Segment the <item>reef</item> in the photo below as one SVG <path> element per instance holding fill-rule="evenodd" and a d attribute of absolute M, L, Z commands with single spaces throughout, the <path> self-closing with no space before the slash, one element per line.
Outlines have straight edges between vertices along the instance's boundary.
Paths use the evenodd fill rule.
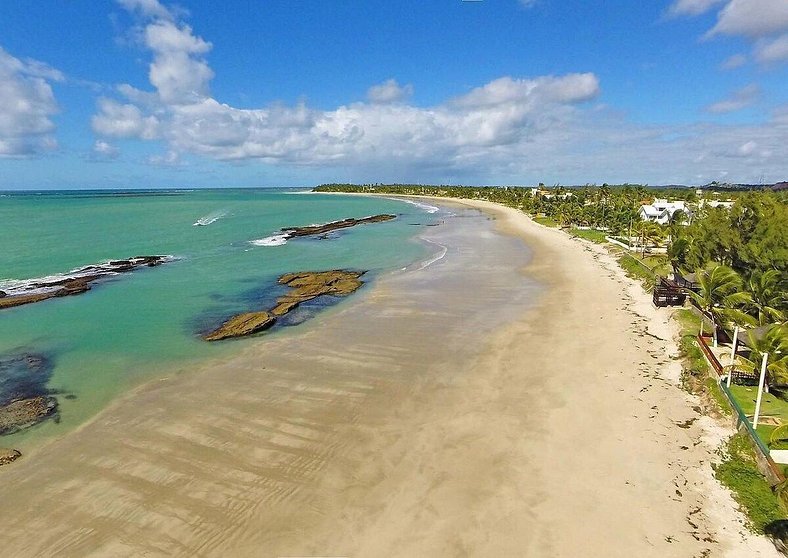
<path fill-rule="evenodd" d="M 113 260 L 105 263 L 86 266 L 64 274 L 50 277 L 17 281 L 4 281 L 0 286 L 0 310 L 13 307 L 39 302 L 53 298 L 81 294 L 91 289 L 91 285 L 98 280 L 107 277 L 132 271 L 141 267 L 154 267 L 172 260 L 169 256 L 137 256 L 129 259 Z"/>
<path fill-rule="evenodd" d="M 58 404 L 56 398 L 51 396 L 47 386 L 52 373 L 52 367 L 49 359 L 41 355 L 28 353 L 0 356 L 0 435 L 10 434 L 29 427 L 51 418 L 57 418 Z"/>
<path fill-rule="evenodd" d="M 276 304 L 268 310 L 243 313 L 232 317 L 226 321 L 218 328 L 204 335 L 203 340 L 212 341 L 250 335 L 272 327 L 277 319 L 287 314 L 303 303 L 324 295 L 340 297 L 348 296 L 364 285 L 360 278 L 365 272 L 361 271 L 332 270 L 328 271 L 288 273 L 281 276 L 277 282 L 292 288 L 289 292 L 276 300 Z"/>
<path fill-rule="evenodd" d="M 370 216 L 359 219 L 350 218 L 318 225 L 313 225 L 302 227 L 293 227 L 280 229 L 287 239 L 295 237 L 300 237 L 318 235 L 324 235 L 335 230 L 353 227 L 358 225 L 388 221 L 396 218 L 396 215 L 388 214 L 381 214 Z"/>

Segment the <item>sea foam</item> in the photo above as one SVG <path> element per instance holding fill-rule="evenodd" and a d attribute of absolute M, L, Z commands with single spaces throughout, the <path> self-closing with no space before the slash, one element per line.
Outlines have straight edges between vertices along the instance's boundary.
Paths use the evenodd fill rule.
<path fill-rule="evenodd" d="M 285 234 L 280 234 L 278 235 L 274 235 L 264 238 L 250 241 L 249 243 L 256 246 L 278 246 L 286 244 L 289 237 L 289 235 Z"/>

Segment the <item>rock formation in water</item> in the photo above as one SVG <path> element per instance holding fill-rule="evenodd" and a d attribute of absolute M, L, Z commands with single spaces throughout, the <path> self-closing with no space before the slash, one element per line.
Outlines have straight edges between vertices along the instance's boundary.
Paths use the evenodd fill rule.
<path fill-rule="evenodd" d="M 57 418 L 58 401 L 51 395 L 47 385 L 52 373 L 51 362 L 44 356 L 28 353 L 8 355 L 0 355 L 0 435 L 9 434 L 29 427 L 49 418 Z"/>
<path fill-rule="evenodd" d="M 13 449 L 0 448 L 0 466 L 8 464 L 12 462 L 21 457 L 21 453 L 17 450 Z"/>
<path fill-rule="evenodd" d="M 53 397 L 47 396 L 38 396 L 32 398 L 16 400 L 0 408 L 0 435 L 10 434 L 34 425 L 56 414 L 58 406 L 57 400 Z"/>
<path fill-rule="evenodd" d="M 358 219 L 350 218 L 318 225 L 314 225 L 302 227 L 292 227 L 280 229 L 287 239 L 295 237 L 300 237 L 318 235 L 324 235 L 332 231 L 352 227 L 363 224 L 382 222 L 395 219 L 397 215 L 387 214 L 381 214 Z"/>
<path fill-rule="evenodd" d="M 56 297 L 68 296 L 80 294 L 90 290 L 92 283 L 102 278 L 132 271 L 142 266 L 153 267 L 172 260 L 169 256 L 137 256 L 132 258 L 121 260 L 113 260 L 107 263 L 87 266 L 70 272 L 64 275 L 23 281 L 7 281 L 3 283 L 0 292 L 0 310 L 17 306 L 38 302 Z"/>
<path fill-rule="evenodd" d="M 274 325 L 276 319 L 285 315 L 302 303 L 326 295 L 341 297 L 346 296 L 354 292 L 364 284 L 359 278 L 366 272 L 341 270 L 330 271 L 289 273 L 281 276 L 277 282 L 293 289 L 283 296 L 277 299 L 275 307 L 267 311 L 251 312 L 236 315 L 225 322 L 218 328 L 202 337 L 208 341 L 214 341 L 228 338 L 246 336 L 269 328 Z"/>
<path fill-rule="evenodd" d="M 223 323 L 219 328 L 204 336 L 204 339 L 208 341 L 215 341 L 229 338 L 250 335 L 262 331 L 271 327 L 276 321 L 275 317 L 264 311 L 258 312 L 250 312 L 237 315 Z"/>

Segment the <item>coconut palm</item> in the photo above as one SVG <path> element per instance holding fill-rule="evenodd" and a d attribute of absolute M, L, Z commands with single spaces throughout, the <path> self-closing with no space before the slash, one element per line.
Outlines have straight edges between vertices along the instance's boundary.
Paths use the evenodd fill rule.
<path fill-rule="evenodd" d="M 788 326 L 781 324 L 772 324 L 762 335 L 757 337 L 750 332 L 748 334 L 751 351 L 749 358 L 742 358 L 744 367 L 752 372 L 758 372 L 764 354 L 767 354 L 767 371 L 768 383 L 772 385 L 788 385 Z"/>
<path fill-rule="evenodd" d="M 761 273 L 754 273 L 747 283 L 747 287 L 752 299 L 748 306 L 750 311 L 757 319 L 759 325 L 764 325 L 776 322 L 786 321 L 786 293 L 781 287 L 781 273 L 777 270 L 772 269 Z"/>
<path fill-rule="evenodd" d="M 686 265 L 686 261 L 690 246 L 690 242 L 687 238 L 681 237 L 673 237 L 667 248 L 667 255 L 674 272 L 674 277 L 677 276 L 681 268 Z"/>
<path fill-rule="evenodd" d="M 743 280 L 732 268 L 715 263 L 711 263 L 706 269 L 701 268 L 696 271 L 696 276 L 699 287 L 699 292 L 688 292 L 701 309 L 705 311 L 711 318 L 713 327 L 713 345 L 717 347 L 717 328 L 725 322 L 748 323 L 754 323 L 753 319 L 739 308 L 751 300 L 750 295 L 742 290 Z"/>
<path fill-rule="evenodd" d="M 635 227 L 638 235 L 643 257 L 645 254 L 647 246 L 652 245 L 658 245 L 664 236 L 664 232 L 661 226 L 654 222 L 642 220 L 638 222 Z"/>

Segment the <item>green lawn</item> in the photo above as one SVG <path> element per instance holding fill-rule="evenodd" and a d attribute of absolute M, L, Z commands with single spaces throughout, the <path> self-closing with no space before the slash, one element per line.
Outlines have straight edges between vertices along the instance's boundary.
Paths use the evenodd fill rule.
<path fill-rule="evenodd" d="M 764 393 L 762 399 L 760 414 L 761 417 L 777 417 L 788 425 L 788 402 L 770 393 Z M 731 392 L 739 405 L 748 416 L 752 416 L 754 413 L 757 394 L 757 386 L 744 386 L 731 384 Z M 768 447 L 771 433 L 776 427 L 772 425 L 760 424 L 756 430 L 763 443 Z M 788 449 L 788 444 L 784 443 L 769 449 Z"/>
<path fill-rule="evenodd" d="M 608 242 L 605 237 L 608 233 L 606 231 L 602 231 L 594 229 L 581 229 L 573 228 L 570 230 L 570 234 L 598 244 L 603 244 Z"/>

